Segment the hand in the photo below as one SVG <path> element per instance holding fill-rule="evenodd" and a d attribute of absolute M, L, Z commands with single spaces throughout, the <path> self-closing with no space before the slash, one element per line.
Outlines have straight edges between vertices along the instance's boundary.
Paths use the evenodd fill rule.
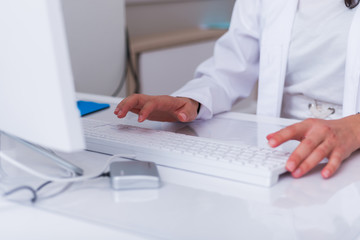
<path fill-rule="evenodd" d="M 197 111 L 199 104 L 197 101 L 188 98 L 178 97 L 173 97 L 165 95 L 159 96 L 152 96 L 141 94 L 134 94 L 121 101 L 115 109 L 114 114 L 121 118 L 125 117 L 129 111 L 138 114 L 138 121 L 142 122 L 147 119 L 151 120 L 172 122 L 176 121 L 187 122 L 193 121 L 197 115 Z"/>
<path fill-rule="evenodd" d="M 329 178 L 334 174 L 344 160 L 353 152 L 360 147 L 360 115 L 355 115 L 337 120 L 331 120 L 309 119 L 300 122 L 287 127 L 275 133 L 269 134 L 267 138 L 271 147 L 276 147 L 289 140 L 297 140 L 301 142 L 290 156 L 286 164 L 287 171 L 290 171 L 295 178 L 301 177 L 317 165 L 321 161 L 325 158 L 329 160 L 325 167 L 322 169 L 321 173 L 324 178 Z"/>

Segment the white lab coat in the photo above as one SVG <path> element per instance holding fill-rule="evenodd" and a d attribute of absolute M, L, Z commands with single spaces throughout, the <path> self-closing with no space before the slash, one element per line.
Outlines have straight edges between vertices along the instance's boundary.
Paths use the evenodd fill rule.
<path fill-rule="evenodd" d="M 202 107 L 198 117 L 204 119 L 210 119 L 214 114 L 230 110 L 232 105 L 239 99 L 249 96 L 255 84 L 259 79 L 258 90 L 257 114 L 266 116 L 279 117 L 281 109 L 289 46 L 291 38 L 291 32 L 299 0 L 236 0 L 229 30 L 215 45 L 214 56 L 199 66 L 194 79 L 173 94 L 175 96 L 182 96 L 191 98 L 200 102 Z M 345 80 L 343 106 L 343 115 L 345 116 L 360 112 L 359 80 L 360 76 L 360 5 L 351 11 L 356 11 L 350 30 L 349 35 L 345 75 Z"/>

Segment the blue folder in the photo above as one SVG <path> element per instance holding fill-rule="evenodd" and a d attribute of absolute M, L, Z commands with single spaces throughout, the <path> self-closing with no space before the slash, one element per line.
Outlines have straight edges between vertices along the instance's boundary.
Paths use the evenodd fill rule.
<path fill-rule="evenodd" d="M 85 115 L 99 111 L 110 107 L 110 105 L 106 103 L 100 103 L 89 101 L 77 101 L 77 106 L 80 111 L 81 116 L 85 116 Z"/>

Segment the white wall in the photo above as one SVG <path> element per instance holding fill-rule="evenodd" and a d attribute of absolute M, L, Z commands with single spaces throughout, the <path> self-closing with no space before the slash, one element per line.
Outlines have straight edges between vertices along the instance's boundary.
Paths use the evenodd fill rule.
<path fill-rule="evenodd" d="M 184 29 L 195 28 L 205 24 L 223 22 L 229 21 L 235 0 L 126 0 L 127 6 L 127 24 L 129 28 L 130 36 L 134 37 L 180 30 Z"/>
<path fill-rule="evenodd" d="M 162 49 L 146 52 L 141 55 L 139 59 L 141 88 L 141 92 L 152 95 L 170 94 L 181 87 L 187 82 L 192 79 L 197 66 L 203 61 L 211 56 L 215 42 L 213 41 L 205 41 L 194 44 Z M 256 114 L 257 90 L 256 86 L 248 98 L 239 101 L 233 106 L 232 111 Z"/>
<path fill-rule="evenodd" d="M 168 34 L 174 32 L 178 34 L 184 30 L 198 28 L 208 24 L 221 23 L 230 21 L 232 11 L 235 0 L 126 0 L 127 24 L 131 38 L 142 38 L 148 36 L 160 36 L 164 33 Z M 213 52 L 214 40 L 210 41 L 206 40 L 167 48 L 160 47 L 157 49 L 141 53 L 138 59 L 139 74 L 141 86 L 140 89 L 142 93 L 149 94 L 169 94 L 185 84 L 188 81 L 192 79 L 196 68 L 199 64 L 211 56 Z"/>
<path fill-rule="evenodd" d="M 123 77 L 125 66 L 125 7 L 124 0 L 62 0 L 66 27 L 75 82 L 76 91 L 106 95 L 112 95 L 119 85 Z M 126 90 L 126 85 L 121 92 L 119 96 L 125 96 Z"/>
<path fill-rule="evenodd" d="M 140 37 L 148 35 L 157 34 L 202 26 L 204 24 L 209 24 L 221 22 L 228 22 L 231 16 L 232 10 L 235 0 L 127 0 L 127 23 L 131 37 Z M 208 58 L 213 54 L 213 47 L 216 41 L 205 41 L 186 45 L 182 45 L 145 52 L 139 56 L 139 73 L 141 85 L 140 91 L 143 93 L 154 95 L 163 94 L 169 94 L 182 86 L 188 81 L 192 79 L 195 70 L 199 64 Z M 251 113 L 256 113 L 256 108 L 257 90 L 255 88 L 249 98 L 240 101 L 234 105 L 232 111 Z"/>
<path fill-rule="evenodd" d="M 124 0 L 62 0 L 68 37 L 75 82 L 77 91 L 106 95 L 112 95 L 122 79 L 124 63 L 124 35 L 123 28 L 125 11 Z M 126 23 L 131 37 L 143 36 L 198 27 L 206 23 L 225 22 L 230 20 L 233 5 L 235 0 L 126 0 Z M 203 47 L 199 44 L 199 55 L 195 58 L 188 61 L 188 56 L 175 54 L 169 55 L 175 62 L 188 62 L 186 66 L 177 69 L 178 80 L 174 79 L 173 86 L 179 86 L 191 79 L 196 66 L 212 54 L 212 47 Z M 163 66 L 159 69 L 155 64 L 152 71 L 164 71 L 157 81 L 163 82 L 168 80 L 168 73 L 166 69 L 171 69 L 175 65 Z M 140 75 L 146 79 L 151 79 L 151 75 L 147 75 L 149 71 L 145 71 Z M 120 96 L 126 96 L 126 86 L 124 86 Z M 146 82 L 151 85 L 159 83 Z M 143 60 L 147 62 L 145 54 Z"/>
<path fill-rule="evenodd" d="M 214 41 L 206 41 L 192 44 L 169 48 L 146 52 L 140 56 L 139 61 L 140 70 L 139 74 L 141 82 L 141 92 L 146 94 L 157 95 L 170 94 L 181 87 L 187 82 L 193 78 L 195 70 L 199 64 L 211 56 L 214 48 Z"/>

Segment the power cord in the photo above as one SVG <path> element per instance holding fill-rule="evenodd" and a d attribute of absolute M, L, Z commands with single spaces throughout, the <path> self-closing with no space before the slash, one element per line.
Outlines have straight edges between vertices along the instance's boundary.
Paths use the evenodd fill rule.
<path fill-rule="evenodd" d="M 31 202 L 34 203 L 36 202 L 38 198 L 37 193 L 37 191 L 31 187 L 29 186 L 22 186 L 18 187 L 9 191 L 5 192 L 3 195 L 3 197 L 6 197 L 22 190 L 27 190 L 31 192 L 33 196 L 31 199 Z M 46 183 L 48 183 L 47 181 Z"/>
<path fill-rule="evenodd" d="M 139 78 L 137 74 L 131 58 L 130 41 L 129 32 L 127 28 L 126 34 L 127 48 L 127 59 L 129 66 L 130 71 L 134 79 L 135 85 L 134 93 L 140 93 L 140 83 Z"/>
<path fill-rule="evenodd" d="M 11 157 L 2 152 L 0 152 L 0 158 L 7 161 L 17 167 L 25 171 L 30 174 L 45 180 L 56 182 L 65 183 L 76 182 L 83 181 L 91 179 L 96 178 L 100 175 L 105 172 L 108 167 L 110 163 L 113 159 L 122 157 L 123 158 L 135 158 L 135 156 L 130 154 L 117 154 L 110 157 L 109 157 L 104 166 L 98 173 L 91 175 L 87 176 L 83 176 L 66 178 L 59 178 L 50 176 L 39 172 L 17 161 Z"/>
<path fill-rule="evenodd" d="M 126 81 L 127 74 L 129 69 L 134 81 L 135 85 L 134 93 L 139 93 L 140 91 L 140 83 L 139 78 L 137 74 L 131 58 L 131 53 L 130 40 L 128 28 L 126 28 L 125 33 L 125 64 L 123 74 L 121 78 L 120 82 L 117 88 L 112 95 L 113 97 L 118 96 L 118 95 L 122 89 Z"/>
<path fill-rule="evenodd" d="M 7 197 L 21 191 L 26 190 L 31 192 L 32 196 L 32 197 L 30 200 L 33 204 L 39 200 L 38 192 L 48 185 L 49 185 L 54 182 L 52 181 L 47 181 L 45 182 L 35 189 L 32 187 L 26 185 L 17 187 L 4 193 L 3 196 L 3 197 Z M 106 177 L 110 177 L 110 172 L 105 172 L 96 177 L 97 178 Z M 60 192 L 53 195 L 57 195 L 62 192 L 66 189 L 71 185 L 74 183 L 68 183 L 64 188 L 59 191 Z"/>
<path fill-rule="evenodd" d="M 63 188 L 60 192 L 62 192 L 69 187 L 73 183 L 87 180 L 110 176 L 110 172 L 106 172 L 106 170 L 113 159 L 121 157 L 124 158 L 134 158 L 134 155 L 124 154 L 120 154 L 114 155 L 108 158 L 103 168 L 97 173 L 89 176 L 73 177 L 74 175 L 70 177 L 66 178 L 58 178 L 46 175 L 36 171 L 10 157 L 4 153 L 0 151 L 0 159 L 6 160 L 6 161 L 23 170 L 37 177 L 48 180 L 42 184 L 35 189 L 33 187 L 26 185 L 20 186 L 8 191 L 3 194 L 3 197 L 7 197 L 16 193 L 23 190 L 30 191 L 32 195 L 31 202 L 34 203 L 38 200 L 38 192 L 47 186 L 54 182 L 63 183 L 68 183 L 68 185 Z"/>
<path fill-rule="evenodd" d="M 126 27 L 125 33 L 126 37 L 125 38 L 125 52 L 123 57 L 124 57 L 123 69 L 123 73 L 121 77 L 120 82 L 118 86 L 112 95 L 114 97 L 118 96 L 118 95 L 123 88 L 124 84 L 125 84 L 128 71 L 128 53 L 130 48 L 129 44 L 130 44 L 127 37 L 127 29 Z"/>

